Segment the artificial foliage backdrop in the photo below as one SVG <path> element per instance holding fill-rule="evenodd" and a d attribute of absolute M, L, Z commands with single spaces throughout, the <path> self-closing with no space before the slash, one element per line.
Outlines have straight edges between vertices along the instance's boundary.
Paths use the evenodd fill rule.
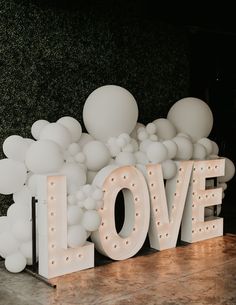
<path fill-rule="evenodd" d="M 143 11 L 131 1 L 126 1 L 115 6 L 102 1 L 84 3 L 73 9 L 43 5 L 39 2 L 8 0 L 0 0 L 1 11 L 0 26 L 0 67 L 1 71 L 0 90 L 0 148 L 5 138 L 16 133 L 26 137 L 30 137 L 30 128 L 34 121 L 41 119 L 55 121 L 61 117 L 67 115 L 73 116 L 82 123 L 82 111 L 84 103 L 89 94 L 98 87 L 107 84 L 115 84 L 126 88 L 133 94 L 137 101 L 139 108 L 139 121 L 145 123 L 149 122 L 158 117 L 165 117 L 171 105 L 179 99 L 188 95 L 189 73 L 187 54 L 187 39 L 185 33 L 177 27 L 160 22 L 148 13 Z M 0 215 L 4 214 L 12 199 L 0 196 Z M 1 150 L 1 159 L 3 154 Z"/>

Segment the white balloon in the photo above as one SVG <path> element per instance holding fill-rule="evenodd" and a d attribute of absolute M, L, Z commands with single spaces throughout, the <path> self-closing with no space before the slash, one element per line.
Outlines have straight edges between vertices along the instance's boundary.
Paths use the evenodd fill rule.
<path fill-rule="evenodd" d="M 200 139 L 204 137 L 208 137 L 211 131 L 213 124 L 213 116 L 211 111 L 209 107 L 206 103 L 201 100 L 196 98 L 189 97 L 180 100 L 175 103 L 171 108 L 168 113 L 167 117 L 173 124 L 176 128 L 178 132 L 181 132 L 189 134 L 195 142 Z"/>
<path fill-rule="evenodd" d="M 146 130 L 142 131 L 138 132 L 138 133 L 137 137 L 139 141 L 144 141 L 149 138 L 149 136 Z"/>
<path fill-rule="evenodd" d="M 81 151 L 81 149 L 78 143 L 74 143 L 70 144 L 70 145 L 68 149 L 69 153 L 74 156 Z"/>
<path fill-rule="evenodd" d="M 90 134 L 86 133 L 82 133 L 81 137 L 80 138 L 78 143 L 82 149 L 84 146 L 84 145 L 91 141 L 95 140 Z"/>
<path fill-rule="evenodd" d="M 7 211 L 7 213 L 8 219 L 11 224 L 13 224 L 19 220 L 24 220 L 29 221 L 31 218 L 31 207 L 28 205 L 24 205 L 16 203 L 15 203 L 11 205 L 10 205 Z"/>
<path fill-rule="evenodd" d="M 75 194 L 71 194 L 67 196 L 67 200 L 68 204 L 72 205 L 76 204 L 76 195 Z"/>
<path fill-rule="evenodd" d="M 174 159 L 177 153 L 178 147 L 176 143 L 172 140 L 166 140 L 161 143 L 167 148 L 168 154 L 168 159 Z"/>
<path fill-rule="evenodd" d="M 101 169 L 109 163 L 111 156 L 108 149 L 105 145 L 105 144 L 99 141 L 91 141 L 84 146 L 83 151 L 85 155 L 86 159 L 85 163 L 88 169 L 93 171 L 97 171 Z"/>
<path fill-rule="evenodd" d="M 38 175 L 33 174 L 33 175 L 30 176 L 27 183 L 28 188 L 30 192 L 31 196 L 36 196 L 37 191 L 37 187 Z"/>
<path fill-rule="evenodd" d="M 7 256 L 5 262 L 5 266 L 8 271 L 14 273 L 18 273 L 24 270 L 26 266 L 26 259 L 22 253 L 21 252 L 17 252 Z"/>
<path fill-rule="evenodd" d="M 107 143 L 107 146 L 112 157 L 116 157 L 121 151 L 121 147 L 118 145 L 117 140 L 115 137 L 111 137 L 111 139 L 110 137 Z"/>
<path fill-rule="evenodd" d="M 64 164 L 59 173 L 65 176 L 66 176 L 67 184 L 68 187 L 73 184 L 77 186 L 77 188 L 80 186 L 84 185 L 86 182 L 86 173 L 85 171 L 79 164 L 75 163 L 67 163 L 69 164 Z"/>
<path fill-rule="evenodd" d="M 157 131 L 157 127 L 156 127 L 155 123 L 149 123 L 148 125 L 147 123 L 146 130 L 149 135 L 154 135 L 156 132 Z"/>
<path fill-rule="evenodd" d="M 3 144 L 3 151 L 6 156 L 10 159 L 16 160 L 22 162 L 24 162 L 27 150 L 29 146 L 26 140 L 20 136 L 16 135 L 12 135 L 12 136 L 7 137 Z"/>
<path fill-rule="evenodd" d="M 68 227 L 68 237 L 67 242 L 68 240 L 68 246 L 73 248 L 83 246 L 86 241 L 87 237 L 87 233 L 83 226 L 81 225 L 74 225 Z"/>
<path fill-rule="evenodd" d="M 123 88 L 119 86 L 111 85 L 106 85 L 108 86 L 103 86 L 97 89 L 90 94 L 85 103 L 83 111 L 83 117 L 85 126 L 89 133 L 95 138 L 103 141 L 107 141 L 110 137 L 114 136 L 118 136 L 123 133 L 127 133 L 130 134 L 134 128 L 136 124 L 138 116 L 138 107 L 136 102 L 134 98 L 130 92 Z"/>
<path fill-rule="evenodd" d="M 136 160 L 135 164 L 136 163 L 137 164 L 141 164 L 145 165 L 149 163 L 149 161 L 147 157 L 146 153 L 145 153 L 141 151 L 138 151 L 134 153 Z"/>
<path fill-rule="evenodd" d="M 131 144 L 133 148 L 133 152 L 135 152 L 139 150 L 139 145 L 137 141 L 137 140 L 131 138 L 130 144 Z"/>
<path fill-rule="evenodd" d="M 77 201 L 82 201 L 86 198 L 86 194 L 83 192 L 84 191 L 80 189 L 80 191 L 79 189 L 76 193 L 76 198 L 79 200 Z"/>
<path fill-rule="evenodd" d="M 40 133 L 40 140 L 50 140 L 56 143 L 63 149 L 67 149 L 69 145 L 73 142 L 72 139 L 71 135 L 67 128 L 62 125 L 58 123 L 50 123 L 44 127 Z"/>
<path fill-rule="evenodd" d="M 13 236 L 10 232 L 4 232 L 0 234 L 0 257 L 1 255 L 4 259 L 5 258 L 9 255 L 17 251 L 18 251 L 19 243 Z"/>
<path fill-rule="evenodd" d="M 28 145 L 29 146 L 35 142 L 36 141 L 30 138 L 24 138 L 25 141 Z"/>
<path fill-rule="evenodd" d="M 83 152 L 79 152 L 79 153 L 75 155 L 75 160 L 79 163 L 81 164 L 85 162 L 86 158 L 84 153 Z"/>
<path fill-rule="evenodd" d="M 96 231 L 98 228 L 100 224 L 101 220 L 101 218 L 98 212 L 94 210 L 87 210 L 89 211 L 85 211 L 84 216 L 83 214 L 82 224 L 84 228 L 88 231 Z"/>
<path fill-rule="evenodd" d="M 232 179 L 235 173 L 235 167 L 233 162 L 229 159 L 225 157 L 224 156 L 225 160 L 225 175 L 221 177 L 218 178 L 218 181 L 221 182 L 227 182 Z"/>
<path fill-rule="evenodd" d="M 45 174 L 49 173 L 56 172 L 61 168 L 64 162 L 62 153 L 61 152 L 60 147 L 55 142 L 48 140 L 39 140 L 32 144 L 28 150 L 26 156 L 26 166 L 27 166 L 29 170 L 36 174 Z"/>
<path fill-rule="evenodd" d="M 83 210 L 79 207 L 75 205 L 76 206 L 69 206 L 67 212 L 67 217 L 68 225 L 75 225 L 80 223 L 82 219 L 83 215 Z"/>
<path fill-rule="evenodd" d="M 159 138 L 166 140 L 171 139 L 176 136 L 176 129 L 172 122 L 167 119 L 163 118 L 158 118 L 160 119 L 156 119 L 153 123 L 155 124 L 156 128 L 156 132 Z"/>
<path fill-rule="evenodd" d="M 133 139 L 137 140 L 137 132 L 141 127 L 145 129 L 145 125 L 141 123 L 138 122 L 138 124 L 137 122 L 133 130 L 130 135 Z"/>
<path fill-rule="evenodd" d="M 96 200 L 95 200 L 91 197 L 89 197 L 85 199 L 83 203 L 83 204 L 85 208 L 85 209 L 90 210 L 96 209 Z"/>
<path fill-rule="evenodd" d="M 103 199 L 103 192 L 100 188 L 94 187 L 93 191 L 91 195 L 94 200 L 99 201 Z"/>
<path fill-rule="evenodd" d="M 167 159 L 168 153 L 167 148 L 160 142 L 153 142 L 148 146 L 147 150 L 147 154 L 148 160 L 152 162 L 153 163 L 160 163 Z"/>
<path fill-rule="evenodd" d="M 20 190 L 23 186 L 27 178 L 27 170 L 24 164 L 18 161 L 10 159 L 4 159 L 0 160 L 0 193 L 5 195 L 14 193 Z"/>
<path fill-rule="evenodd" d="M 0 234 L 4 232 L 6 232 L 10 231 L 10 225 L 8 219 L 8 217 L 6 216 L 0 216 Z"/>
<path fill-rule="evenodd" d="M 174 157 L 178 160 L 189 160 L 192 158 L 193 152 L 193 146 L 192 142 L 188 139 L 184 137 L 177 137 L 173 138 L 173 140 L 177 145 L 178 149 L 177 150 L 176 157 Z"/>
<path fill-rule="evenodd" d="M 68 129 L 69 131 L 73 142 L 77 142 L 80 138 L 82 133 L 82 129 L 80 124 L 77 120 L 72 117 L 68 116 L 66 116 L 61 118 L 56 122 L 62 125 Z"/>
<path fill-rule="evenodd" d="M 39 139 L 40 133 L 45 126 L 49 124 L 49 122 L 45 120 L 36 120 L 38 121 L 34 122 L 31 128 L 31 133 L 33 137 L 37 140 Z"/>
<path fill-rule="evenodd" d="M 29 205 L 31 203 L 32 197 L 30 190 L 28 186 L 23 186 L 21 190 L 17 192 L 16 191 L 13 195 L 13 199 L 15 203 L 23 204 L 27 204 Z"/>
<path fill-rule="evenodd" d="M 204 145 L 203 145 L 199 143 L 195 143 L 193 146 L 193 153 L 192 158 L 195 160 L 203 160 L 205 159 L 207 155 L 207 151 Z"/>
<path fill-rule="evenodd" d="M 219 148 L 217 143 L 213 141 L 211 141 L 212 143 L 212 154 L 214 155 L 218 155 L 219 153 Z"/>
<path fill-rule="evenodd" d="M 140 143 L 140 151 L 144 152 L 145 153 L 146 153 L 149 146 L 149 145 L 153 143 L 153 141 L 149 139 L 147 139 L 143 141 Z"/>
<path fill-rule="evenodd" d="M 120 152 L 116 158 L 116 160 L 115 158 L 117 164 L 121 166 L 128 165 L 133 165 L 137 162 L 136 161 L 134 154 L 129 152 Z"/>
<path fill-rule="evenodd" d="M 175 162 L 171 160 L 167 160 L 161 163 L 162 167 L 163 177 L 165 179 L 171 179 L 176 176 L 177 171 L 177 167 Z"/>
<path fill-rule="evenodd" d="M 20 242 L 26 242 L 31 240 L 32 238 L 32 222 L 28 220 L 20 220 L 22 219 L 18 220 L 12 225 L 12 233 L 15 238 Z"/>
<path fill-rule="evenodd" d="M 213 150 L 213 145 L 211 140 L 207 138 L 202 138 L 197 142 L 200 144 L 204 146 L 206 150 L 207 154 L 207 155 L 211 155 Z"/>

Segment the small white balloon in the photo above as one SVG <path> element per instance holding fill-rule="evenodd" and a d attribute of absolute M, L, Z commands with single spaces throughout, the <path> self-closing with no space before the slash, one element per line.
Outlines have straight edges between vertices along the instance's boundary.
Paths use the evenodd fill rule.
<path fill-rule="evenodd" d="M 93 171 L 97 171 L 108 165 L 108 164 L 110 160 L 111 156 L 108 149 L 105 144 L 99 141 L 91 141 L 84 146 L 83 151 L 85 155 L 86 159 L 85 163 L 88 169 Z"/>
<path fill-rule="evenodd" d="M 172 122 L 167 119 L 163 118 L 158 118 L 160 119 L 156 119 L 153 123 L 155 124 L 156 128 L 156 132 L 159 138 L 164 139 L 162 140 L 167 140 L 171 139 L 176 136 L 176 129 Z"/>
<path fill-rule="evenodd" d="M 197 142 L 200 144 L 204 146 L 206 150 L 207 154 L 207 155 L 211 155 L 212 154 L 213 148 L 212 141 L 210 139 L 206 138 L 202 138 Z"/>
<path fill-rule="evenodd" d="M 171 160 L 167 160 L 161 163 L 162 167 L 163 177 L 165 179 L 171 179 L 176 176 L 177 171 L 177 167 L 175 162 Z"/>
<path fill-rule="evenodd" d="M 107 143 L 107 146 L 112 157 L 116 157 L 121 151 L 121 147 L 118 145 L 117 140 L 117 139 L 113 137 L 109 139 Z"/>
<path fill-rule="evenodd" d="M 76 206 L 69 206 L 67 212 L 67 219 L 68 225 L 75 225 L 80 223 L 82 219 L 83 215 L 83 210 L 79 207 L 75 205 Z"/>
<path fill-rule="evenodd" d="M 74 143 L 70 144 L 70 145 L 68 149 L 69 153 L 73 156 L 74 156 L 81 151 L 81 149 L 78 143 Z"/>
<path fill-rule="evenodd" d="M 89 211 L 85 211 L 82 221 L 82 224 L 84 228 L 88 231 L 96 231 L 98 228 L 100 224 L 101 220 L 101 218 L 98 212 L 94 210 L 87 210 Z"/>
<path fill-rule="evenodd" d="M 19 243 L 13 236 L 12 233 L 8 232 L 4 232 L 0 234 L 0 257 L 1 255 L 4 259 L 5 258 L 9 255 L 17 251 L 18 251 Z"/>
<path fill-rule="evenodd" d="M 129 152 L 120 152 L 118 156 L 116 158 L 116 160 L 115 158 L 117 164 L 121 166 L 128 165 L 134 165 L 136 161 L 134 154 Z"/>
<path fill-rule="evenodd" d="M 141 164 L 145 165 L 149 163 L 149 161 L 147 157 L 146 153 L 145 153 L 141 151 L 138 151 L 134 153 L 136 161 L 135 163 L 137 164 Z"/>
<path fill-rule="evenodd" d="M 72 139 L 71 135 L 67 128 L 62 125 L 58 123 L 50 123 L 44 127 L 40 133 L 40 140 L 49 140 L 54 142 L 59 145 L 62 149 L 67 149 L 69 145 L 73 142 Z"/>
<path fill-rule="evenodd" d="M 31 128 L 31 133 L 33 137 L 37 140 L 39 139 L 40 133 L 45 126 L 49 124 L 49 122 L 45 120 L 36 120 L 38 121 L 34 122 Z"/>
<path fill-rule="evenodd" d="M 146 130 L 149 135 L 154 135 L 156 133 L 157 129 L 155 123 L 149 123 L 148 125 L 147 123 Z"/>
<path fill-rule="evenodd" d="M 91 195 L 91 196 L 94 200 L 98 201 L 103 199 L 103 191 L 100 189 L 96 187 L 95 187 Z"/>
<path fill-rule="evenodd" d="M 208 137 L 211 131 L 213 124 L 213 116 L 211 111 L 209 107 L 206 103 L 201 100 L 196 98 L 188 97 L 189 98 L 184 98 L 176 102 L 171 108 L 168 113 L 167 117 L 172 123 L 176 127 L 177 131 L 189 134 L 195 142 L 204 137 Z"/>
<path fill-rule="evenodd" d="M 87 133 L 82 133 L 82 134 L 79 140 L 78 144 L 80 145 L 81 149 L 85 146 L 88 142 L 96 140 L 89 134 Z"/>
<path fill-rule="evenodd" d="M 229 159 L 225 157 L 225 175 L 221 177 L 218 178 L 218 181 L 221 182 L 227 182 L 232 179 L 235 173 L 235 166 L 233 162 Z"/>
<path fill-rule="evenodd" d="M 25 160 L 26 153 L 29 147 L 30 146 L 28 144 L 26 140 L 20 136 L 16 135 L 11 135 L 13 136 L 10 136 L 4 141 L 3 146 L 3 151 L 6 156 L 10 159 L 16 160 L 22 162 L 26 161 Z"/>
<path fill-rule="evenodd" d="M 20 242 L 26 242 L 31 240 L 32 238 L 32 222 L 28 220 L 20 220 L 22 219 L 18 220 L 12 225 L 12 233 L 15 238 Z"/>
<path fill-rule="evenodd" d="M 74 225 L 68 227 L 68 239 L 67 237 L 68 246 L 72 248 L 80 247 L 84 245 L 87 239 L 87 233 L 85 229 L 82 225 Z"/>
<path fill-rule="evenodd" d="M 133 145 L 130 143 L 128 144 L 124 147 L 123 147 L 122 151 L 127 152 L 133 153 L 134 151 Z"/>
<path fill-rule="evenodd" d="M 137 137 L 139 141 L 143 141 L 147 139 L 148 139 L 149 136 L 147 132 L 146 131 L 145 129 L 144 131 L 142 131 L 138 132 L 138 136 Z"/>
<path fill-rule="evenodd" d="M 212 143 L 212 154 L 214 155 L 218 155 L 219 153 L 219 147 L 217 143 L 213 141 L 211 141 Z"/>
<path fill-rule="evenodd" d="M 73 142 L 77 142 L 80 138 L 82 133 L 82 129 L 80 124 L 77 120 L 72 117 L 68 116 L 66 116 L 61 118 L 56 122 L 62 125 L 67 128 L 70 133 L 71 137 Z"/>
<path fill-rule="evenodd" d="M 145 131 L 145 125 L 141 123 L 137 122 L 139 123 L 136 123 L 135 127 L 131 133 L 130 135 L 133 139 L 137 140 L 137 132 L 141 127 L 144 128 Z"/>
<path fill-rule="evenodd" d="M 26 266 L 26 259 L 22 253 L 21 252 L 17 252 L 7 256 L 5 262 L 5 266 L 8 271 L 14 273 L 18 273 L 24 270 Z"/>
<path fill-rule="evenodd" d="M 193 153 L 192 158 L 195 160 L 202 160 L 206 159 L 207 154 L 207 150 L 206 149 L 204 145 L 203 147 L 203 145 L 199 143 L 195 143 L 193 146 Z"/>
<path fill-rule="evenodd" d="M 164 144 L 167 149 L 168 153 L 168 159 L 174 159 L 177 153 L 178 147 L 176 143 L 172 140 L 166 140 L 162 142 L 163 146 Z"/>
<path fill-rule="evenodd" d="M 18 161 L 10 159 L 4 159 L 0 160 L 0 193 L 5 195 L 14 193 L 20 190 L 23 186 L 27 178 L 27 170 L 24 164 Z"/>
<path fill-rule="evenodd" d="M 75 155 L 75 159 L 78 163 L 82 163 L 81 164 L 85 162 L 86 158 L 84 153 L 83 152 L 79 152 L 79 153 Z"/>
<path fill-rule="evenodd" d="M 141 142 L 139 147 L 142 152 L 146 153 L 149 146 L 149 145 L 153 143 L 154 142 L 150 139 L 147 139 Z"/>
<path fill-rule="evenodd" d="M 55 142 L 48 140 L 39 140 L 32 144 L 28 150 L 26 156 L 26 166 L 27 166 L 29 170 L 36 174 L 45 174 L 59 171 L 59 170 L 62 166 L 64 162 L 64 159 L 59 146 Z"/>
<path fill-rule="evenodd" d="M 90 210 L 92 210 L 96 209 L 96 200 L 92 199 L 94 198 L 89 197 L 85 199 L 83 203 L 85 209 Z"/>
<path fill-rule="evenodd" d="M 83 117 L 85 126 L 89 133 L 95 138 L 99 140 L 106 141 L 111 137 L 114 136 L 116 137 L 123 133 L 130 134 L 134 128 L 137 122 L 138 114 L 138 107 L 136 102 L 134 98 L 131 93 L 127 90 L 119 86 L 111 85 L 107 85 L 99 88 L 95 90 L 90 94 L 85 103 L 83 111 Z"/>
<path fill-rule="evenodd" d="M 8 220 L 8 217 L 6 216 L 0 216 L 0 234 L 4 232 L 6 232 L 10 231 L 10 224 Z"/>
<path fill-rule="evenodd" d="M 168 153 L 167 148 L 160 142 L 153 142 L 148 146 L 147 150 L 147 154 L 148 160 L 152 162 L 153 163 L 160 163 L 167 159 Z"/>
<path fill-rule="evenodd" d="M 184 137 L 177 137 L 173 138 L 173 140 L 177 145 L 178 149 L 177 150 L 176 157 L 174 157 L 178 160 L 189 160 L 192 158 L 193 152 L 193 146 L 192 142 L 188 139 Z"/>

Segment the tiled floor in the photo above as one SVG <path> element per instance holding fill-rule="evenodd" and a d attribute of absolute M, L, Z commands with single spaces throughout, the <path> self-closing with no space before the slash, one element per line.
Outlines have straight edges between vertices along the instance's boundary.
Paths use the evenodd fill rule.
<path fill-rule="evenodd" d="M 80 304 L 98 304 L 109 305 L 143 304 L 180 305 L 184 304 L 205 305 L 236 305 L 236 235 L 222 237 L 181 247 L 134 258 L 125 261 L 113 263 L 58 278 L 53 281 L 58 285 L 56 289 L 50 288 L 44 283 L 25 273 L 13 275 L 5 270 L 2 263 L 0 267 L 0 305 L 25 305 L 32 304 L 36 305 L 57 304 L 65 305 Z"/>

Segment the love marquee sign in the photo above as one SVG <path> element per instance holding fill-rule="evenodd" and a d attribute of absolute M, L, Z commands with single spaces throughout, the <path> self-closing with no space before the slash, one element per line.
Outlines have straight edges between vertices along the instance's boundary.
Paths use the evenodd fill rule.
<path fill-rule="evenodd" d="M 101 171 L 94 182 L 102 188 L 104 194 L 103 201 L 103 206 L 99 211 L 101 218 L 101 223 L 98 230 L 91 234 L 92 242 L 87 242 L 83 247 L 67 248 L 67 201 L 66 176 L 40 176 L 38 182 L 38 216 L 39 260 L 39 274 L 48 279 L 65 274 L 89 268 L 94 267 L 94 246 L 102 254 L 114 260 L 124 260 L 133 256 L 139 251 L 148 235 L 151 247 L 158 250 L 163 250 L 175 247 L 179 231 L 181 226 L 181 240 L 190 243 L 204 240 L 223 235 L 223 219 L 215 216 L 204 218 L 204 208 L 221 204 L 222 196 L 222 188 L 206 188 L 206 179 L 212 179 L 224 175 L 225 159 L 221 158 L 213 160 L 185 161 L 177 161 L 177 175 L 172 179 L 167 180 L 165 186 L 163 176 L 161 164 L 149 164 L 144 167 L 127 166 L 119 167 L 110 166 L 108 170 Z M 124 224 L 120 232 L 116 231 L 114 212 L 117 194 L 122 191 L 124 196 L 125 214 Z"/>

